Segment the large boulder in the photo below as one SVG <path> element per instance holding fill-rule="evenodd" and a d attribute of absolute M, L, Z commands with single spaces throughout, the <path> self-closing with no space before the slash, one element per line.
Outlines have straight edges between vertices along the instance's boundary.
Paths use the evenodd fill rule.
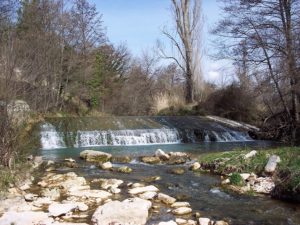
<path fill-rule="evenodd" d="M 153 204 L 149 201 L 138 198 L 134 198 L 132 199 L 127 199 L 122 202 L 118 201 L 112 201 L 105 204 L 97 208 L 95 212 L 92 217 L 92 224 L 95 225 L 124 224 L 129 225 L 142 225 L 146 224 L 148 217 L 148 211 Z"/>
<path fill-rule="evenodd" d="M 81 158 L 84 159 L 89 162 L 99 162 L 103 163 L 108 161 L 110 160 L 112 156 L 111 154 L 99 151 L 89 150 L 85 150 L 81 152 L 80 155 Z"/>

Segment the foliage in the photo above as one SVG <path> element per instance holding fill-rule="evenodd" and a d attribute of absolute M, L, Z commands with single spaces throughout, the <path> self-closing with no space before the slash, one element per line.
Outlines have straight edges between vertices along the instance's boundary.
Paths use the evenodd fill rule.
<path fill-rule="evenodd" d="M 230 177 L 230 183 L 234 185 L 241 186 L 245 185 L 244 184 L 244 181 L 240 174 L 238 173 L 233 173 Z"/>
<path fill-rule="evenodd" d="M 258 119 L 259 112 L 256 101 L 255 97 L 250 93 L 245 91 L 243 87 L 236 83 L 234 83 L 226 87 L 218 90 L 210 94 L 207 98 L 205 102 L 200 104 L 200 108 L 201 106 L 211 114 L 219 116 L 238 121 L 249 122 L 256 122 L 259 118 Z"/>

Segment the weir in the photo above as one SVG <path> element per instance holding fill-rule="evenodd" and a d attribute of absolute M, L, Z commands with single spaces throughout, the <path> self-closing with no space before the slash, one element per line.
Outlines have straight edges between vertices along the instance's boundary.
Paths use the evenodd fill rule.
<path fill-rule="evenodd" d="M 57 118 L 50 118 L 44 123 L 40 125 L 40 135 L 41 145 L 43 149 L 55 149 L 69 147 L 113 146 L 132 145 L 170 144 L 210 142 L 232 142 L 253 141 L 248 133 L 249 129 L 245 128 L 241 123 L 241 127 L 231 127 L 227 124 L 223 124 L 219 121 L 217 121 L 203 117 L 108 117 L 106 118 L 65 118 L 61 119 Z"/>

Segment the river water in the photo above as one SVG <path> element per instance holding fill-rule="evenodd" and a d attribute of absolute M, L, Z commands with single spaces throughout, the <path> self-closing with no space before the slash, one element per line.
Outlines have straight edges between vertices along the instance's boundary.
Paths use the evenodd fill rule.
<path fill-rule="evenodd" d="M 186 169 L 186 173 L 182 175 L 170 174 L 171 165 L 147 165 L 139 162 L 138 158 L 142 156 L 151 155 L 159 148 L 166 152 L 175 151 L 187 152 L 195 159 L 199 158 L 204 152 L 223 151 L 229 151 L 233 149 L 244 149 L 255 150 L 278 146 L 278 143 L 253 140 L 243 126 L 230 121 L 221 122 L 204 117 L 109 117 L 107 118 L 50 118 L 44 123 L 40 125 L 39 134 L 41 149 L 39 153 L 47 160 L 61 161 L 70 157 L 76 159 L 80 167 L 74 169 L 62 168 L 60 172 L 68 172 L 73 171 L 89 180 L 96 178 L 112 178 L 121 179 L 127 182 L 140 182 L 148 177 L 157 176 L 161 178 L 153 183 L 163 192 L 170 195 L 190 202 L 194 211 L 200 212 L 201 216 L 219 220 L 225 219 L 231 224 L 242 225 L 246 224 L 267 225 L 281 224 L 300 225 L 300 206 L 275 200 L 267 196 L 247 196 L 220 190 L 220 177 L 202 173 L 194 173 L 188 170 L 188 165 L 183 165 Z M 115 156 L 129 156 L 134 160 L 125 164 L 134 170 L 131 174 L 124 174 L 101 170 L 94 165 L 79 159 L 79 153 L 85 149 L 92 149 L 107 152 Z M 148 223 L 149 225 L 156 221 L 172 219 L 172 214 L 166 212 L 161 219 L 158 215 L 152 216 Z M 113 164 L 114 168 L 125 165 L 123 164 Z"/>
<path fill-rule="evenodd" d="M 180 151 L 187 152 L 195 158 L 200 157 L 202 153 L 212 151 L 230 150 L 235 148 L 246 149 L 255 149 L 266 148 L 275 144 L 271 142 L 257 141 L 251 142 L 214 143 L 196 144 L 153 145 L 135 146 L 112 146 L 88 148 L 101 151 L 108 152 L 115 156 L 129 156 L 134 159 L 126 165 L 133 169 L 132 174 L 123 174 L 101 170 L 94 166 L 79 159 L 79 154 L 82 150 L 87 148 L 70 148 L 47 150 L 40 150 L 45 159 L 50 159 L 58 161 L 62 160 L 67 157 L 73 157 L 81 166 L 75 169 L 69 169 L 65 168 L 60 172 L 66 172 L 73 171 L 89 180 L 97 178 L 112 178 L 121 179 L 127 182 L 140 182 L 146 178 L 159 175 L 162 179 L 153 183 L 163 192 L 175 197 L 182 196 L 190 202 L 194 211 L 199 211 L 202 216 L 218 220 L 225 219 L 232 224 L 242 225 L 243 224 L 267 224 L 271 225 L 278 224 L 300 224 L 300 206 L 271 199 L 270 197 L 264 196 L 257 197 L 251 196 L 245 196 L 230 192 L 223 191 L 219 188 L 220 178 L 212 175 L 188 171 L 188 165 L 185 165 L 187 172 L 183 175 L 177 175 L 169 173 L 172 166 L 164 165 L 148 165 L 139 162 L 138 157 L 145 155 L 152 155 L 159 148 L 165 151 Z M 172 219 L 172 214 L 166 214 L 161 218 L 157 216 L 151 217 L 149 224 L 156 221 Z M 114 164 L 115 168 L 125 164 Z"/>

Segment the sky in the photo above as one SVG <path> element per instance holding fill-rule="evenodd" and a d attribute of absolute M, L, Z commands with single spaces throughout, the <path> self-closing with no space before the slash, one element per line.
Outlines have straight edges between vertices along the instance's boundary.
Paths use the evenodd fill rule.
<path fill-rule="evenodd" d="M 90 0 L 90 2 L 95 3 L 98 11 L 102 14 L 102 18 L 106 29 L 106 33 L 111 43 L 116 44 L 120 44 L 125 43 L 130 51 L 134 56 L 138 56 L 142 55 L 143 51 L 151 50 L 156 44 L 157 39 L 164 40 L 161 30 L 165 26 L 171 26 L 170 0 Z M 217 22 L 221 17 L 221 13 L 217 0 L 202 0 L 202 9 L 204 18 L 203 39 L 204 53 L 202 63 L 204 74 L 204 78 L 208 81 L 217 83 L 221 76 L 221 70 L 224 65 L 222 62 L 214 62 L 209 56 L 214 50 L 211 40 L 213 38 L 209 31 Z"/>

